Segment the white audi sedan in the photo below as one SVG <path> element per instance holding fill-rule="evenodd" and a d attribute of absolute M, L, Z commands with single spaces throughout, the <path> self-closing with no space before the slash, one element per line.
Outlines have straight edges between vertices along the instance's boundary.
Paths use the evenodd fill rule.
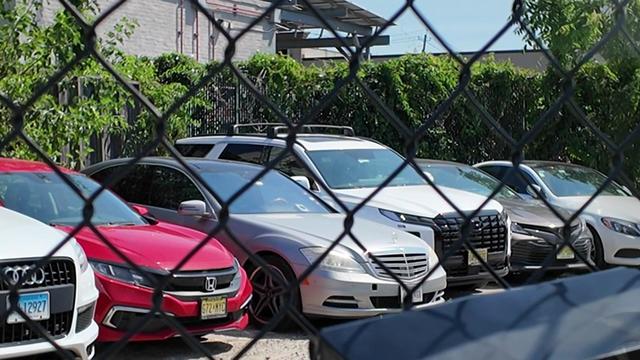
<path fill-rule="evenodd" d="M 496 177 L 522 195 L 537 198 L 538 193 L 552 205 L 574 213 L 583 207 L 606 181 L 607 177 L 594 169 L 572 164 L 543 161 L 524 161 L 520 167 L 520 176 L 515 175 L 509 176 L 508 171 L 514 165 L 508 161 L 492 161 L 474 165 Z M 640 200 L 630 194 L 629 190 L 613 181 L 595 198 L 581 214 L 594 238 L 594 243 L 592 256 L 595 263 L 602 268 L 608 264 L 634 266 L 640 265 Z"/>
<path fill-rule="evenodd" d="M 91 359 L 95 352 L 94 343 L 98 335 L 98 327 L 93 319 L 98 293 L 94 281 L 94 274 L 82 249 L 74 239 L 70 240 L 47 261 L 43 264 L 38 263 L 66 238 L 66 234 L 49 226 L 0 206 L 0 229 L 2 229 L 2 250 L 0 254 L 0 359 L 51 354 L 53 358 L 56 348 L 41 335 L 31 324 L 36 323 L 56 342 L 59 347 L 70 353 L 72 358 Z M 18 294 L 17 305 L 22 310 L 21 314 L 15 311 L 10 301 L 12 289 L 17 289 Z M 27 322 L 23 316 L 28 317 L 33 323 Z"/>

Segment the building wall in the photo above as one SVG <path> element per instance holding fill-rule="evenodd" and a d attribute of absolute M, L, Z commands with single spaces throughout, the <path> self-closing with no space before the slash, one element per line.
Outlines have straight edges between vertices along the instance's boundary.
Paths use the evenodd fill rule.
<path fill-rule="evenodd" d="M 227 42 L 205 15 L 197 10 L 189 0 L 128 0 L 98 27 L 98 35 L 102 37 L 109 31 L 124 17 L 134 21 L 138 24 L 132 36 L 123 43 L 123 51 L 134 55 L 155 56 L 169 52 L 183 53 L 203 62 L 214 60 L 221 61 L 224 57 Z M 217 21 L 235 38 L 252 21 L 267 9 L 269 3 L 261 0 L 206 0 L 203 4 L 210 10 Z M 257 52 L 275 53 L 275 26 L 273 22 L 274 14 L 270 14 L 269 18 L 261 21 L 243 36 L 237 44 L 234 60 L 245 60 Z M 57 12 L 64 8 L 57 0 L 46 0 L 41 16 L 44 23 L 50 23 Z M 117 0 L 97 0 L 102 12 L 111 6 Z"/>

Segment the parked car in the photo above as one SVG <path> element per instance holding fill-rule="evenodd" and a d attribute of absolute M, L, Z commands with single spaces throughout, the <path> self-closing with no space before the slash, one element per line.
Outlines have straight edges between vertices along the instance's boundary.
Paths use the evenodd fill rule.
<path fill-rule="evenodd" d="M 95 273 L 100 294 L 95 316 L 100 328 L 99 342 L 117 341 L 153 308 L 152 299 L 156 285 L 167 278 L 168 284 L 163 289 L 162 311 L 169 314 L 191 334 L 205 334 L 217 330 L 244 329 L 249 321 L 245 310 L 251 298 L 252 288 L 243 269 L 239 267 L 236 259 L 217 240 L 212 239 L 179 269 L 178 264 L 205 238 L 205 234 L 193 230 L 152 219 L 141 209 L 137 212 L 108 190 L 101 193 L 93 202 L 92 228 L 85 226 L 75 236 L 86 252 Z M 6 207 L 25 214 L 64 231 L 69 232 L 82 223 L 85 201 L 44 163 L 0 159 L 0 198 Z M 179 334 L 173 328 L 168 326 L 161 317 L 154 315 L 131 340 L 157 340 L 170 338 Z M 87 198 L 99 190 L 101 185 L 83 175 L 62 168 L 70 180 Z M 123 254 L 142 270 L 136 270 L 117 253 Z"/>
<path fill-rule="evenodd" d="M 316 125 L 309 125 L 302 129 L 293 148 L 295 155 L 289 153 L 277 164 L 275 168 L 308 186 L 322 197 L 328 197 L 326 187 L 350 208 L 357 206 L 377 190 L 392 173 L 401 166 L 404 160 L 398 153 L 375 141 L 357 137 L 351 128 Z M 479 287 L 493 279 L 492 274 L 486 271 L 471 252 L 461 247 L 453 249 L 460 235 L 459 225 L 463 223 L 463 217 L 444 199 L 411 167 L 407 167 L 358 211 L 357 216 L 396 228 L 420 237 L 436 250 L 448 275 L 448 285 L 453 286 L 460 285 Z M 197 156 L 212 159 L 236 160 L 250 163 L 265 164 L 277 158 L 286 147 L 286 127 L 279 124 L 249 124 L 235 126 L 231 134 L 227 135 L 197 137 L 177 140 L 176 147 L 184 157 Z M 498 275 L 503 276 L 509 272 L 510 239 L 508 220 L 501 204 L 490 200 L 472 220 L 487 231 L 474 230 L 478 236 L 473 236 L 472 243 L 478 253 Z M 471 214 L 485 202 L 485 197 L 452 189 L 445 189 L 445 196 L 465 213 Z M 241 134 L 247 129 L 267 130 L 266 134 Z M 451 249 L 451 256 L 444 259 L 443 255 Z M 328 134 L 339 130 L 339 135 Z"/>
<path fill-rule="evenodd" d="M 344 232 L 345 216 L 335 211 L 314 194 L 277 171 L 269 171 L 227 207 L 230 215 L 223 231 L 215 235 L 239 258 L 254 284 L 254 299 L 249 311 L 258 324 L 268 323 L 282 306 L 292 301 L 305 314 L 316 317 L 358 318 L 399 311 L 405 294 L 395 279 L 372 259 L 372 254 L 400 279 L 410 286 L 417 286 L 438 263 L 437 256 L 427 244 L 410 234 L 364 220 L 356 220 L 350 235 L 345 236 L 320 264 L 300 285 L 300 294 L 292 298 L 278 289 L 282 283 L 296 281 L 330 246 Z M 264 169 L 260 166 L 235 162 L 194 159 L 187 160 L 190 167 L 215 194 L 211 193 L 175 160 L 167 158 L 146 158 L 139 162 L 130 174 L 114 186 L 113 190 L 132 203 L 144 205 L 158 218 L 209 233 L 218 226 L 223 206 L 238 191 L 248 185 Z M 446 274 L 439 266 L 414 294 L 411 300 L 417 308 L 440 302 L 446 285 Z M 129 159 L 106 161 L 84 171 L 99 181 L 106 181 L 110 176 L 123 170 Z M 251 260 L 243 247 L 251 253 L 259 255 L 268 263 L 271 273 Z M 288 317 L 279 328 L 289 328 L 292 324 Z M 361 241 L 365 249 L 358 246 L 354 239 Z M 274 272 L 279 279 L 271 278 Z"/>
<path fill-rule="evenodd" d="M 95 288 L 94 276 L 83 250 L 74 239 L 70 240 L 41 265 L 38 262 L 48 255 L 67 238 L 67 234 L 13 211 L 0 207 L 0 224 L 2 243 L 2 250 L 0 254 L 0 358 L 13 358 L 55 353 L 56 349 L 20 315 L 25 315 L 31 320 L 40 325 L 47 335 L 54 339 L 59 347 L 69 352 L 73 358 L 90 359 L 95 355 L 94 343 L 98 335 L 98 325 L 92 320 L 99 291 Z M 23 313 L 9 312 L 10 302 L 10 292 L 13 287 L 17 287 L 19 296 L 17 304 Z"/>
<path fill-rule="evenodd" d="M 563 246 L 565 232 L 565 223 L 542 202 L 531 199 L 525 199 L 507 186 L 503 186 L 494 198 L 502 204 L 508 212 L 511 220 L 512 243 L 511 264 L 511 272 L 529 271 L 543 268 L 547 270 L 577 270 L 589 268 L 587 264 L 578 257 L 570 247 Z M 418 159 L 417 164 L 438 185 L 474 193 L 484 196 L 489 196 L 502 185 L 499 180 L 478 169 L 468 165 L 446 161 Z M 577 219 L 570 224 L 570 236 L 569 241 L 585 260 L 591 261 L 591 251 L 592 237 L 583 219 Z M 571 214 L 559 208 L 558 213 L 566 219 L 570 218 Z"/>
<path fill-rule="evenodd" d="M 640 264 L 640 201 L 634 197 L 621 185 L 613 182 L 588 205 L 581 215 L 594 239 L 595 250 L 593 254 L 594 262 L 601 268 L 608 264 L 636 266 Z M 604 184 L 606 176 L 598 171 L 578 165 L 544 161 L 525 161 L 520 167 L 519 176 L 507 176 L 507 171 L 514 165 L 507 161 L 492 161 L 474 165 L 499 179 L 523 196 L 536 197 L 538 192 L 553 206 L 575 213 L 593 196 L 598 188 Z"/>

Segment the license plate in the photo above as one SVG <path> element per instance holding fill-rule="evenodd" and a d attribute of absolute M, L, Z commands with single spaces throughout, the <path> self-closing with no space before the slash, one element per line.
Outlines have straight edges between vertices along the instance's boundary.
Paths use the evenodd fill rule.
<path fill-rule="evenodd" d="M 215 297 L 211 297 L 203 298 L 201 302 L 201 319 L 205 320 L 210 319 L 221 318 L 227 316 L 227 301 L 226 297 L 220 296 Z"/>
<path fill-rule="evenodd" d="M 29 319 L 36 321 L 46 320 L 50 318 L 50 300 L 49 302 L 50 295 L 47 291 L 42 293 L 20 294 L 18 301 L 18 305 L 23 312 L 27 315 Z M 16 312 L 12 312 L 7 318 L 7 324 L 21 323 L 26 321 L 21 315 Z M 7 299 L 7 307 L 10 306 L 8 297 Z"/>
<path fill-rule="evenodd" d="M 422 287 L 419 287 L 413 292 L 412 297 L 412 303 L 422 303 L 423 299 L 423 291 Z M 400 297 L 401 303 L 403 303 L 406 296 L 407 296 L 407 292 L 405 290 L 401 285 L 400 288 Z"/>
<path fill-rule="evenodd" d="M 471 266 L 480 266 L 481 264 L 480 260 L 469 250 L 468 251 L 468 265 Z M 488 249 L 486 248 L 477 248 L 476 251 L 482 260 L 486 263 L 487 263 L 488 255 Z"/>
<path fill-rule="evenodd" d="M 560 260 L 569 259 L 574 259 L 575 257 L 575 255 L 571 248 L 567 246 L 564 246 L 557 254 L 557 259 L 562 259 Z"/>

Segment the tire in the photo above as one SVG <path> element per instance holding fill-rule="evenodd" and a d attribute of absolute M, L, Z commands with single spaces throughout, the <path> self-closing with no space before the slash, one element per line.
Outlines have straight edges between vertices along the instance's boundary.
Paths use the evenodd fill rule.
<path fill-rule="evenodd" d="M 589 226 L 588 229 L 592 236 L 593 241 L 592 244 L 591 259 L 595 265 L 599 270 L 603 270 L 608 268 L 609 266 L 604 259 L 604 251 L 601 239 L 598 234 L 594 229 Z"/>
<path fill-rule="evenodd" d="M 261 258 L 268 264 L 270 270 L 268 273 L 263 267 L 250 265 L 246 267 L 249 278 L 253 287 L 253 298 L 251 303 L 248 308 L 252 323 L 259 328 L 266 326 L 281 309 L 290 304 L 300 311 L 300 296 L 297 288 L 290 292 L 284 292 L 279 285 L 285 283 L 288 285 L 298 280 L 286 261 L 278 256 L 274 255 L 266 255 Z M 296 328 L 296 323 L 288 314 L 281 319 L 275 330 L 280 331 L 284 331 L 291 330 Z M 277 275 L 278 279 L 272 277 Z"/>

